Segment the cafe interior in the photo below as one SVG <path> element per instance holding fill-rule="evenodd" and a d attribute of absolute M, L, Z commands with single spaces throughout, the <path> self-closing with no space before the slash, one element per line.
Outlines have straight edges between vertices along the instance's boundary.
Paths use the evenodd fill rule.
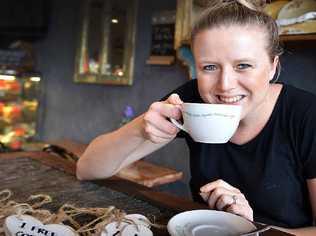
<path fill-rule="evenodd" d="M 84 151 L 88 143 L 101 134 L 117 129 L 148 109 L 153 102 L 160 99 L 177 87 L 189 80 L 195 79 L 194 60 L 190 49 L 189 30 L 193 21 L 205 7 L 207 0 L 66 0 L 30 0 L 26 1 L 12 0 L 0 0 L 0 138 L 0 160 L 15 156 L 35 156 L 35 160 L 54 157 L 63 161 L 75 162 Z M 175 139 L 171 143 L 120 172 L 116 177 L 131 181 L 147 188 L 161 191 L 191 201 L 191 196 L 188 183 L 190 178 L 188 149 L 183 139 Z M 314 14 L 314 18 L 293 24 L 280 26 L 280 37 L 284 51 L 281 60 L 282 69 L 279 80 L 316 94 L 316 18 Z M 265 11 L 277 20 L 297 17 L 309 12 L 316 12 L 316 3 L 304 7 L 297 5 L 294 9 L 286 6 L 291 2 L 301 2 L 296 0 L 289 1 L 275 0 L 266 6 Z M 17 166 L 24 164 L 20 161 Z"/>

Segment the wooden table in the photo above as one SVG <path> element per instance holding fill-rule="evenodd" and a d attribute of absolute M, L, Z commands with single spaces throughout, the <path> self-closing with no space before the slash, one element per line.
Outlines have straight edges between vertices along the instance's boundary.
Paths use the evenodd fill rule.
<path fill-rule="evenodd" d="M 42 193 L 47 194 L 53 197 L 53 203 L 48 204 L 47 208 L 52 211 L 56 210 L 65 203 L 69 203 L 74 204 L 79 207 L 106 207 L 113 205 L 129 213 L 139 213 L 156 219 L 157 223 L 166 224 L 171 217 L 180 212 L 188 210 L 205 208 L 205 206 L 200 204 L 165 193 L 155 191 L 150 188 L 127 181 L 116 177 L 105 180 L 93 181 L 78 181 L 75 177 L 75 164 L 45 152 L 17 152 L 13 153 L 0 154 L 0 183 L 1 189 L 10 189 L 14 194 L 13 199 L 17 201 L 24 201 L 29 195 Z M 279 231 L 272 229 L 260 234 L 266 236 L 283 236 L 290 235 Z M 153 229 L 154 235 L 163 236 L 169 235 L 166 229 L 161 230 Z"/>
<path fill-rule="evenodd" d="M 117 177 L 131 181 L 148 187 L 154 187 L 162 185 L 171 183 L 179 180 L 183 178 L 183 173 L 170 168 L 161 166 L 143 160 L 139 160 L 135 162 L 120 170 L 116 175 Z M 48 142 L 47 143 L 56 147 L 65 149 L 69 153 L 73 154 L 78 158 L 83 154 L 88 145 L 71 140 L 67 139 L 62 139 Z"/>

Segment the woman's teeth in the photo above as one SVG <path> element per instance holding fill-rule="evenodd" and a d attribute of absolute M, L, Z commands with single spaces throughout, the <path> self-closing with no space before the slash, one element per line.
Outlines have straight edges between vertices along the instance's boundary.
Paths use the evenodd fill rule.
<path fill-rule="evenodd" d="M 244 96 L 240 95 L 239 96 L 229 97 L 218 96 L 218 97 L 221 102 L 228 103 L 235 103 L 241 100 Z"/>

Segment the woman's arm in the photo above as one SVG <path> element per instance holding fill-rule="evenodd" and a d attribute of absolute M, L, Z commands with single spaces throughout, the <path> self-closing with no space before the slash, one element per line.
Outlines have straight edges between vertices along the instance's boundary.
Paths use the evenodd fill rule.
<path fill-rule="evenodd" d="M 159 144 L 155 144 L 145 139 L 141 133 L 141 128 L 140 126 L 144 115 L 142 115 L 119 129 L 110 133 L 104 134 L 98 137 L 91 142 L 77 163 L 77 170 L 76 174 L 78 179 L 90 179 L 107 178 L 117 173 L 122 168 L 156 150 L 167 143 Z"/>
<path fill-rule="evenodd" d="M 181 111 L 177 105 L 181 104 L 182 102 L 178 96 L 173 93 L 166 101 L 153 103 L 147 112 L 115 131 L 99 136 L 90 143 L 86 150 L 80 158 L 77 164 L 76 174 L 78 179 L 91 179 L 106 178 L 115 174 L 120 170 L 130 164 L 140 159 L 165 145 L 175 138 L 178 130 L 167 118 L 171 117 L 177 119 L 181 118 Z"/>
<path fill-rule="evenodd" d="M 310 199 L 309 199 L 311 204 L 314 218 L 314 222 L 315 222 L 316 216 L 316 179 L 309 179 L 308 181 L 307 179 L 307 184 L 309 192 Z M 288 229 L 275 227 L 273 227 L 281 230 L 298 236 L 315 236 L 316 234 L 316 227 L 314 226 L 315 227 L 310 227 L 294 229 Z"/>

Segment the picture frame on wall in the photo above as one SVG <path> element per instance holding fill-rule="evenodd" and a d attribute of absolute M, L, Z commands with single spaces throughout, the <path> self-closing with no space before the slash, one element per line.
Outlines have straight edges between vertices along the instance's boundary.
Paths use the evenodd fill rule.
<path fill-rule="evenodd" d="M 75 65 L 74 82 L 79 83 L 91 83 L 111 85 L 132 85 L 133 79 L 136 30 L 136 21 L 138 0 L 84 0 L 82 8 L 83 13 L 83 18 L 81 26 L 81 30 L 76 53 Z"/>

